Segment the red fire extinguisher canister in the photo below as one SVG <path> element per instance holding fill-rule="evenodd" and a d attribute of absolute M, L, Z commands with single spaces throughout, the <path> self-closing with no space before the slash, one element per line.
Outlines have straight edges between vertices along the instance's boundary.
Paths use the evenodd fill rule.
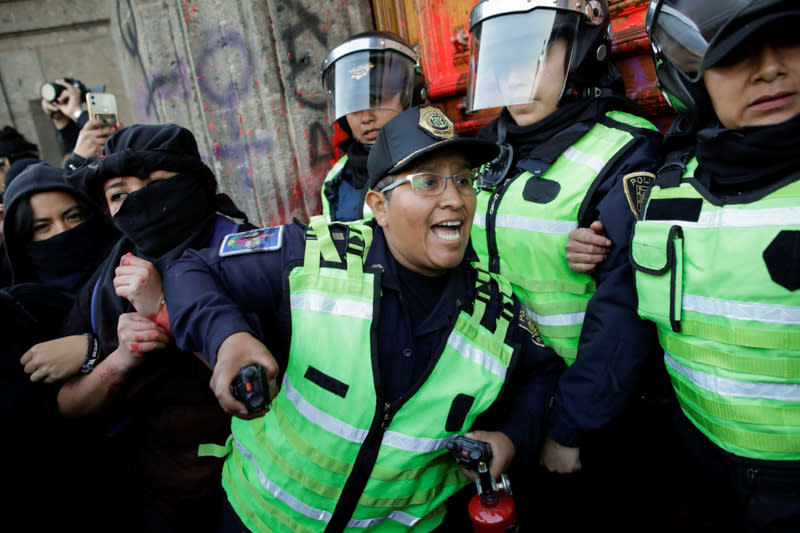
<path fill-rule="evenodd" d="M 473 496 L 469 504 L 468 509 L 474 533 L 519 533 L 514 501 L 511 493 L 510 482 L 504 473 L 501 478 L 500 488 L 489 472 L 486 463 L 480 462 L 478 469 L 479 478 L 476 482 L 479 492 Z"/>

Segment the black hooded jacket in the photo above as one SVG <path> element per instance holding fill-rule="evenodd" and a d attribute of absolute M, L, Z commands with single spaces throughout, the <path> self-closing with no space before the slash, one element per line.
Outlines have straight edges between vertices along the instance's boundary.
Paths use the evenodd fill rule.
<path fill-rule="evenodd" d="M 66 334 L 94 331 L 99 339 L 101 361 L 118 347 L 117 324 L 121 314 L 135 311 L 130 302 L 116 295 L 113 283 L 116 269 L 123 255 L 130 253 L 151 262 L 162 276 L 167 264 L 181 256 L 185 250 L 204 248 L 220 241 L 225 234 L 252 228 L 245 216 L 226 195 L 216 193 L 216 180 L 210 169 L 202 162 L 193 135 L 188 130 L 173 124 L 163 125 L 135 125 L 117 131 L 108 139 L 102 155 L 91 159 L 69 177 L 96 203 L 104 202 L 102 188 L 106 180 L 129 175 L 145 179 L 155 170 L 177 172 L 172 178 L 151 181 L 139 190 L 129 193 L 112 220 L 123 235 L 91 281 L 79 296 L 66 324 Z M 222 410 L 208 385 L 211 372 L 197 357 L 170 344 L 165 349 L 146 354 L 143 362 L 120 385 L 110 415 L 120 429 L 115 440 L 122 449 L 120 460 L 128 474 L 123 488 L 134 513 L 126 518 L 134 530 L 205 531 L 212 527 L 219 499 L 221 461 L 197 456 L 197 445 L 205 443 L 223 443 L 229 433 L 230 418 Z"/>

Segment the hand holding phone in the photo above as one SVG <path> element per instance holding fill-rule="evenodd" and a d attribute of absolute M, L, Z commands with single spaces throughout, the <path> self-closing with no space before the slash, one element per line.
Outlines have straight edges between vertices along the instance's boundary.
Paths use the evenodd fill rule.
<path fill-rule="evenodd" d="M 116 129 L 118 122 L 118 115 L 116 99 L 114 94 L 108 93 L 100 93 L 88 92 L 86 99 L 90 120 L 98 119 L 106 123 L 108 128 Z"/>

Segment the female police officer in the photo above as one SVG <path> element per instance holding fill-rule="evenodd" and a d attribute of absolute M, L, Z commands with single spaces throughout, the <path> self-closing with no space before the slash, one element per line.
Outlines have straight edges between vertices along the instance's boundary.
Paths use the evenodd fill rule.
<path fill-rule="evenodd" d="M 604 521 L 615 528 L 623 527 L 622 518 L 636 522 L 630 510 L 620 514 L 617 502 L 626 501 L 626 509 L 641 509 L 659 500 L 652 497 L 632 505 L 633 498 L 643 497 L 642 484 L 658 485 L 654 475 L 633 467 L 636 455 L 629 450 L 644 450 L 651 443 L 641 426 L 642 415 L 636 414 L 647 357 L 654 349 L 649 325 L 636 315 L 626 243 L 638 206 L 638 184 L 651 181 L 661 158 L 661 139 L 655 127 L 644 119 L 620 110 L 626 104 L 621 77 L 610 61 L 610 19 L 606 1 L 546 2 L 485 0 L 472 9 L 470 20 L 472 38 L 468 108 L 475 109 L 505 106 L 499 118 L 478 133 L 503 145 L 503 156 L 492 162 L 482 182 L 472 240 L 480 260 L 507 278 L 548 345 L 553 347 L 571 366 L 560 379 L 540 460 L 547 470 L 575 476 L 549 476 L 540 497 L 552 499 L 537 516 L 554 520 L 545 528 L 570 528 L 570 520 Z M 619 244 L 592 276 L 569 271 L 564 250 L 569 232 L 598 218 L 605 224 L 609 237 Z M 574 500 L 580 500 L 585 513 L 572 513 Z"/>
<path fill-rule="evenodd" d="M 704 475 L 697 507 L 716 510 L 715 518 L 726 531 L 797 531 L 800 527 L 800 303 L 800 191 L 797 134 L 800 123 L 800 11 L 796 2 L 775 0 L 722 1 L 653 0 L 647 22 L 660 82 L 673 107 L 694 119 L 700 130 L 695 148 L 681 157 L 668 159 L 649 195 L 642 219 L 635 227 L 632 248 L 640 315 L 656 322 L 663 355 L 680 407 L 677 417 L 682 438 L 697 461 L 693 468 Z"/>
<path fill-rule="evenodd" d="M 333 167 L 323 182 L 321 198 L 323 213 L 327 220 L 350 221 L 360 219 L 369 214 L 369 208 L 365 205 L 368 154 L 381 128 L 392 118 L 402 111 L 420 103 L 422 78 L 418 72 L 414 51 L 397 35 L 387 32 L 374 31 L 360 33 L 351 37 L 331 50 L 324 60 L 321 68 L 323 85 L 328 93 L 328 110 L 330 118 L 337 123 L 349 137 L 340 146 L 347 152 Z"/>
<path fill-rule="evenodd" d="M 218 251 L 188 252 L 169 268 L 165 281 L 172 331 L 181 347 L 202 353 L 215 368 L 211 384 L 224 408 L 242 418 L 251 417 L 228 390 L 237 371 L 253 362 L 266 367 L 274 394 L 279 368 L 284 369 L 280 390 L 265 416 L 248 421 L 237 418 L 222 480 L 231 505 L 248 529 L 285 531 L 432 530 L 443 522 L 445 501 L 467 483 L 443 448 L 448 436 L 475 428 L 474 437 L 489 442 L 495 455 L 490 467 L 495 477 L 505 470 L 514 455 L 530 455 L 541 435 L 540 427 L 556 376 L 565 366 L 552 350 L 545 348 L 505 282 L 470 264 L 469 235 L 475 207 L 474 169 L 495 156 L 498 147 L 483 140 L 456 138 L 453 123 L 434 105 L 407 109 L 385 125 L 370 153 L 368 202 L 376 218 L 368 223 L 329 226 L 318 216 L 306 228 L 297 224 L 263 229 L 259 246 L 245 249 L 234 235 Z M 257 341 L 257 331 L 242 315 L 255 312 L 263 333 Z"/>

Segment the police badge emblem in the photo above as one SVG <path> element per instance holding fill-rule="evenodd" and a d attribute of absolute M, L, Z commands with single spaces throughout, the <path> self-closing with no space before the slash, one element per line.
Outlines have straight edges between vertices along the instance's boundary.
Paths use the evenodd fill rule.
<path fill-rule="evenodd" d="M 360 80 L 369 74 L 369 73 L 374 67 L 373 63 L 368 62 L 361 65 L 358 65 L 350 69 L 349 72 L 351 76 L 351 79 Z"/>
<path fill-rule="evenodd" d="M 436 138 L 447 139 L 455 136 L 455 130 L 453 124 L 440 108 L 432 105 L 420 107 L 419 114 L 418 126 Z"/>
<path fill-rule="evenodd" d="M 645 197 L 651 185 L 656 181 L 657 177 L 654 173 L 646 172 L 635 172 L 623 176 L 623 187 L 631 210 L 638 221 L 643 206 Z"/>

